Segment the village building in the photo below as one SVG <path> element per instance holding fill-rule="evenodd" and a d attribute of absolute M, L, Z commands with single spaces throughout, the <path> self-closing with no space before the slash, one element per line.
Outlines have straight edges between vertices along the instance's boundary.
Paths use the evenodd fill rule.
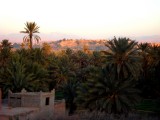
<path fill-rule="evenodd" d="M 20 120 L 33 120 L 40 116 L 43 117 L 53 117 L 54 102 L 55 96 L 55 92 L 54 88 L 51 92 L 41 92 L 43 91 L 37 92 L 28 92 L 24 89 L 22 89 L 22 91 L 18 93 L 13 93 L 13 92 L 9 90 L 8 95 L 8 106 L 3 107 L 0 103 L 0 120 L 11 120 L 9 119 L 16 120 L 17 118 Z M 0 97 L 0 102 L 1 102 L 2 99 Z M 0 93 L 1 95 L 1 91 Z"/>

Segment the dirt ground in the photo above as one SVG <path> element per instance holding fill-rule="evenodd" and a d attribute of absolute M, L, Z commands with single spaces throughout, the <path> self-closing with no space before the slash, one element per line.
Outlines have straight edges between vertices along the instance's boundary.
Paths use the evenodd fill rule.
<path fill-rule="evenodd" d="M 60 103 L 55 103 L 54 108 L 54 120 L 79 120 L 79 119 L 78 115 L 76 115 L 68 116 L 68 113 L 66 109 L 65 108 L 65 102 L 58 102 Z"/>

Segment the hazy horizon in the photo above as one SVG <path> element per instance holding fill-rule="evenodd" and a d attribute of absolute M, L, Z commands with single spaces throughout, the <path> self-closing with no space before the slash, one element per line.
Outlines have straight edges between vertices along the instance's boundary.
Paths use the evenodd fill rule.
<path fill-rule="evenodd" d="M 103 38 L 101 37 L 97 38 L 99 37 L 94 38 L 96 37 L 91 37 L 81 36 L 70 34 L 60 33 L 54 32 L 56 33 L 39 33 L 39 35 L 41 38 L 40 43 L 42 43 L 46 41 L 49 42 L 57 40 L 61 40 L 65 38 L 66 39 L 72 39 L 77 40 L 77 39 L 81 40 L 79 39 L 94 40 L 103 40 L 101 39 L 105 40 L 103 39 L 108 40 L 110 40 L 114 38 L 114 36 L 109 36 Z M 160 43 L 160 35 L 155 35 L 149 36 L 145 35 L 147 36 L 136 36 L 138 37 L 132 36 L 115 36 L 115 37 L 119 38 L 117 37 L 126 37 L 136 41 L 141 42 Z M 16 33 L 11 33 L 13 34 L 8 34 L 4 35 L 0 34 L 0 42 L 5 39 L 6 39 L 13 43 L 22 43 L 23 41 L 24 34 Z"/>
<path fill-rule="evenodd" d="M 0 13 L 0 32 L 1 38 L 8 35 L 15 34 L 21 34 L 20 31 L 24 29 L 26 21 L 35 21 L 40 28 L 40 36 L 50 35 L 52 33 L 63 34 L 67 36 L 72 38 L 73 36 L 78 38 L 103 39 L 107 39 L 115 36 L 118 37 L 124 36 L 129 37 L 136 38 L 144 36 L 151 36 L 160 35 L 160 0 L 99 0 L 57 0 L 33 1 L 29 0 L 25 3 L 24 0 L 16 0 L 12 1 L 8 0 L 4 0 L 6 1 L 1 1 L 0 11 L 4 11 Z M 21 35 L 21 41 L 23 38 L 24 34 Z M 53 39 L 54 39 L 54 35 L 51 35 Z M 46 38 L 52 39 L 47 36 Z"/>

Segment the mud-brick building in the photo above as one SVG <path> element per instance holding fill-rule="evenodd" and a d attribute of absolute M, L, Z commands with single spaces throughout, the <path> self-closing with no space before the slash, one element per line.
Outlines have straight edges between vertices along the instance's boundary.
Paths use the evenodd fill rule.
<path fill-rule="evenodd" d="M 37 120 L 37 117 L 43 119 L 43 117 L 46 118 L 53 118 L 54 102 L 55 96 L 55 92 L 54 88 L 51 92 L 41 92 L 43 91 L 37 92 L 27 92 L 24 88 L 21 92 L 17 93 L 13 93 L 13 92 L 9 90 L 8 95 L 8 104 L 7 106 L 3 106 L 3 104 L 1 108 L 0 109 L 0 120 L 8 120 L 12 119 L 13 120 L 18 120 Z"/>
<path fill-rule="evenodd" d="M 53 90 L 50 92 L 28 92 L 24 89 L 19 93 L 13 93 L 10 91 L 9 90 L 8 97 L 8 106 L 13 107 L 35 107 L 42 108 L 50 106 L 53 106 L 54 104 L 55 91 Z"/>

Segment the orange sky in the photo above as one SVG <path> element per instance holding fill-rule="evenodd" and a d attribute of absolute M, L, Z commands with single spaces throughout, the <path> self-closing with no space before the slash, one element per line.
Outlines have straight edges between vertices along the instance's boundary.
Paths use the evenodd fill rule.
<path fill-rule="evenodd" d="M 160 35 L 160 0 L 26 0 L 1 0 L 0 15 L 0 34 L 20 33 L 18 32 L 22 30 L 26 21 L 35 21 L 40 27 L 40 33 L 47 33 L 58 32 L 68 34 L 73 34 L 81 36 L 85 36 L 94 38 L 105 38 L 108 36 L 131 36 L 154 35 Z"/>

